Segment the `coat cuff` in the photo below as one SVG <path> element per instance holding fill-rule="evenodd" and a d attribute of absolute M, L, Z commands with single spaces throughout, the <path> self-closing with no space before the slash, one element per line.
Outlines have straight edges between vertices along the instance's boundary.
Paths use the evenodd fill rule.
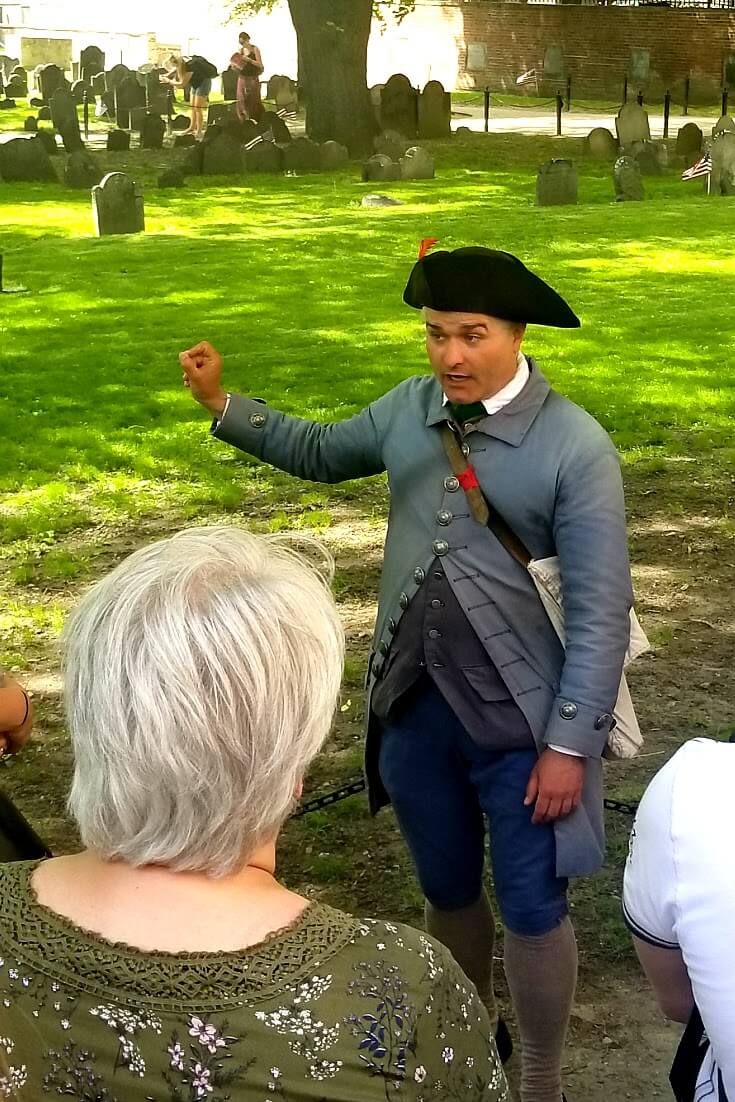
<path fill-rule="evenodd" d="M 263 444 L 264 430 L 269 418 L 269 411 L 263 399 L 247 398 L 237 394 L 231 394 L 221 419 L 215 418 L 210 428 L 211 434 L 217 439 L 233 445 L 252 454 L 259 455 Z"/>
<path fill-rule="evenodd" d="M 601 757 L 613 722 L 612 715 L 598 708 L 594 708 L 571 700 L 565 697 L 556 696 L 547 723 L 544 739 L 545 745 L 566 749 L 587 757 Z"/>

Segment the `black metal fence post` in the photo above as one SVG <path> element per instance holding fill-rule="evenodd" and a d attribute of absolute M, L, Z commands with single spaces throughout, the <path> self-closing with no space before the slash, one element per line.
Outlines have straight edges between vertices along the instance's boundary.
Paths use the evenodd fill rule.
<path fill-rule="evenodd" d="M 667 139 L 669 130 L 669 120 L 671 101 L 671 92 L 667 89 L 665 93 L 664 100 L 663 129 L 663 137 Z"/>
<path fill-rule="evenodd" d="M 168 134 L 170 135 L 172 131 L 172 121 L 174 113 L 174 99 L 175 99 L 173 86 L 167 90 L 167 126 Z"/>
<path fill-rule="evenodd" d="M 563 98 L 561 92 L 557 91 L 556 96 L 556 135 L 561 137 L 562 131 L 562 112 L 564 104 Z"/>
<path fill-rule="evenodd" d="M 643 106 L 644 101 L 644 97 L 642 89 L 641 91 L 640 89 L 637 95 L 637 101 L 638 105 Z"/>
<path fill-rule="evenodd" d="M 623 89 L 623 101 L 622 99 L 623 104 L 627 103 L 628 93 L 628 77 L 627 72 L 624 76 Z"/>
<path fill-rule="evenodd" d="M 490 87 L 486 86 L 484 89 L 484 130 L 487 134 L 489 130 L 490 98 Z"/>
<path fill-rule="evenodd" d="M 721 115 L 727 115 L 728 111 L 729 90 L 728 86 L 724 86 L 722 90 L 721 107 Z"/>
<path fill-rule="evenodd" d="M 688 115 L 689 104 L 690 88 L 690 77 L 686 76 L 684 84 L 684 92 L 683 115 L 686 116 Z"/>

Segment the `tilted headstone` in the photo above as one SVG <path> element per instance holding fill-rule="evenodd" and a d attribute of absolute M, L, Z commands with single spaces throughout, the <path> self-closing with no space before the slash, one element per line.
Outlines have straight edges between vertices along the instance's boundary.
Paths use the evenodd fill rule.
<path fill-rule="evenodd" d="M 363 182 L 395 180 L 399 179 L 401 175 L 401 167 L 400 163 L 392 161 L 391 158 L 383 154 L 375 154 L 363 165 L 362 174 Z"/>
<path fill-rule="evenodd" d="M 234 101 L 237 97 L 237 89 L 239 74 L 235 69 L 229 68 L 222 71 L 221 76 L 222 93 L 225 101 Z"/>
<path fill-rule="evenodd" d="M 145 89 L 141 87 L 134 75 L 127 75 L 115 87 L 115 113 L 118 127 L 126 129 L 130 127 L 130 110 L 137 107 L 145 107 Z"/>
<path fill-rule="evenodd" d="M 305 137 L 299 137 L 284 146 L 284 154 L 283 167 L 286 172 L 298 172 L 319 171 L 321 164 L 321 152 L 318 144 Z"/>
<path fill-rule="evenodd" d="M 601 127 L 595 127 L 588 135 L 586 141 L 587 149 L 591 156 L 598 160 L 612 160 L 616 158 L 618 154 L 618 145 L 616 139 L 608 128 Z"/>
<path fill-rule="evenodd" d="M 368 194 L 361 199 L 361 206 L 366 207 L 389 207 L 399 205 L 403 205 L 401 200 L 396 199 L 380 194 Z"/>
<path fill-rule="evenodd" d="M 80 189 L 87 189 L 98 183 L 102 175 L 102 171 L 88 151 L 82 150 L 70 154 L 64 172 L 64 183 L 70 187 Z"/>
<path fill-rule="evenodd" d="M 257 144 L 245 152 L 245 166 L 248 173 L 276 174 L 283 171 L 284 155 L 284 147 L 273 143 L 264 141 Z"/>
<path fill-rule="evenodd" d="M 396 131 L 386 131 L 374 137 L 373 144 L 375 152 L 389 157 L 393 160 L 397 161 L 403 156 L 410 144 L 403 136 Z"/>
<path fill-rule="evenodd" d="M 349 151 L 345 146 L 335 141 L 329 140 L 321 145 L 320 152 L 320 167 L 322 171 L 330 171 L 339 169 L 345 166 L 349 160 Z"/>
<path fill-rule="evenodd" d="M 539 169 L 536 184 L 536 202 L 538 206 L 551 206 L 576 204 L 578 199 L 578 182 L 576 165 L 569 159 L 551 159 L 543 164 Z"/>
<path fill-rule="evenodd" d="M 434 158 L 427 150 L 420 146 L 416 146 L 408 149 L 400 161 L 400 173 L 402 179 L 433 179 L 435 174 Z"/>
<path fill-rule="evenodd" d="M 451 96 L 439 81 L 433 80 L 427 83 L 418 99 L 418 136 L 423 139 L 444 138 L 449 137 L 451 133 Z"/>
<path fill-rule="evenodd" d="M 112 129 L 107 136 L 107 151 L 126 152 L 130 149 L 130 132 L 119 129 Z"/>
<path fill-rule="evenodd" d="M 644 189 L 640 171 L 634 158 L 621 156 L 616 161 L 613 167 L 613 176 L 616 201 L 639 201 L 644 199 Z"/>
<path fill-rule="evenodd" d="M 715 195 L 730 196 L 735 195 L 735 131 L 722 131 L 712 139 L 710 147 L 712 162 L 710 193 Z"/>
<path fill-rule="evenodd" d="M 202 169 L 203 175 L 235 175 L 243 172 L 244 164 L 242 146 L 227 135 L 223 133 L 218 135 L 214 140 L 203 143 L 204 151 Z"/>
<path fill-rule="evenodd" d="M 166 169 L 158 176 L 158 188 L 180 188 L 185 186 L 185 175 L 180 169 L 172 166 Z"/>
<path fill-rule="evenodd" d="M 403 74 L 394 74 L 389 79 L 381 91 L 381 108 L 380 112 L 381 126 L 383 130 L 395 130 L 409 139 L 417 137 L 418 121 L 418 92 L 411 84 L 410 80 Z"/>
<path fill-rule="evenodd" d="M 162 149 L 166 127 L 163 120 L 158 114 L 148 113 L 144 118 L 140 130 L 140 147 L 143 149 Z"/>
<path fill-rule="evenodd" d="M 277 144 L 286 144 L 292 140 L 292 135 L 287 125 L 283 119 L 274 112 L 264 112 L 258 123 L 258 133 L 263 135 L 272 134 L 273 141 Z"/>
<path fill-rule="evenodd" d="M 173 115 L 171 122 L 171 129 L 175 132 L 183 132 L 190 128 L 191 121 L 188 115 Z"/>
<path fill-rule="evenodd" d="M 49 102 L 54 93 L 58 90 L 68 88 L 68 83 L 61 69 L 57 65 L 49 64 L 39 68 L 37 78 L 38 82 L 37 86 L 40 92 L 40 96 L 44 101 Z"/>
<path fill-rule="evenodd" d="M 24 132 L 36 133 L 38 130 L 38 119 L 34 116 L 28 116 L 24 121 Z"/>
<path fill-rule="evenodd" d="M 682 156 L 688 160 L 696 155 L 701 151 L 703 139 L 703 133 L 699 126 L 692 122 L 688 122 L 678 130 L 676 140 L 675 151 L 678 156 Z"/>
<path fill-rule="evenodd" d="M 106 175 L 99 184 L 92 188 L 92 201 L 96 234 L 100 236 L 144 232 L 144 209 L 142 192 L 131 178 L 124 173 L 113 172 Z"/>
<path fill-rule="evenodd" d="M 48 156 L 54 156 L 59 155 L 60 151 L 55 134 L 47 130 L 39 130 L 37 134 L 37 140 L 42 144 L 46 151 Z"/>
<path fill-rule="evenodd" d="M 0 145 L 0 177 L 5 181 L 44 182 L 48 181 L 59 182 L 43 140 L 38 135 L 30 138 L 21 137 L 12 139 Z"/>
<path fill-rule="evenodd" d="M 81 50 L 79 59 L 81 72 L 86 66 L 94 67 L 94 72 L 97 73 L 104 71 L 105 65 L 105 52 L 99 47 L 95 45 L 89 45 Z"/>
<path fill-rule="evenodd" d="M 76 104 L 72 93 L 59 88 L 52 96 L 49 104 L 54 127 L 60 134 L 66 152 L 73 152 L 82 148 L 83 144 L 80 133 Z"/>
<path fill-rule="evenodd" d="M 618 139 L 620 146 L 625 147 L 637 140 L 650 140 L 650 128 L 648 115 L 643 107 L 636 103 L 626 103 L 621 107 L 615 120 Z"/>
<path fill-rule="evenodd" d="M 713 126 L 712 131 L 712 137 L 713 137 L 722 132 L 735 131 L 735 122 L 730 115 L 722 115 Z"/>

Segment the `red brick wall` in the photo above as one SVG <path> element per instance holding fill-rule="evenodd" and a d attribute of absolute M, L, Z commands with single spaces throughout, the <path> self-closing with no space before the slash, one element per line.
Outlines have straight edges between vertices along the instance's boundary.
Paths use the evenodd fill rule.
<path fill-rule="evenodd" d="M 485 0 L 453 0 L 444 6 L 462 12 L 464 24 L 463 40 L 458 40 L 460 87 L 481 87 L 488 84 L 495 89 L 535 94 L 533 86 L 516 87 L 515 76 L 534 67 L 540 75 L 547 46 L 559 46 L 563 50 L 565 71 L 572 79 L 572 98 L 598 95 L 619 97 L 633 47 L 650 51 L 650 73 L 647 82 L 630 80 L 631 99 L 641 87 L 650 98 L 670 87 L 676 103 L 681 100 L 685 76 L 691 75 L 691 101 L 718 102 L 723 80 L 723 65 L 727 55 L 735 55 L 735 12 L 637 7 L 560 6 L 489 2 Z M 486 45 L 486 69 L 480 71 L 467 69 L 467 46 L 471 43 Z M 565 80 L 554 79 L 541 83 L 541 94 L 553 93 Z M 730 96 L 731 108 L 735 97 L 733 88 Z"/>

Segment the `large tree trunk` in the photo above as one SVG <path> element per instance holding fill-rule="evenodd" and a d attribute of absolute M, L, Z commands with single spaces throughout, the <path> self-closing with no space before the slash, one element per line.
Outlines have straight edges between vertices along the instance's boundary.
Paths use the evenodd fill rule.
<path fill-rule="evenodd" d="M 307 134 L 315 141 L 337 140 L 347 146 L 354 156 L 372 151 L 372 139 L 377 129 L 374 111 L 367 87 L 367 49 L 372 17 L 372 0 L 288 0 L 299 46 L 300 75 L 303 79 L 307 110 Z"/>

